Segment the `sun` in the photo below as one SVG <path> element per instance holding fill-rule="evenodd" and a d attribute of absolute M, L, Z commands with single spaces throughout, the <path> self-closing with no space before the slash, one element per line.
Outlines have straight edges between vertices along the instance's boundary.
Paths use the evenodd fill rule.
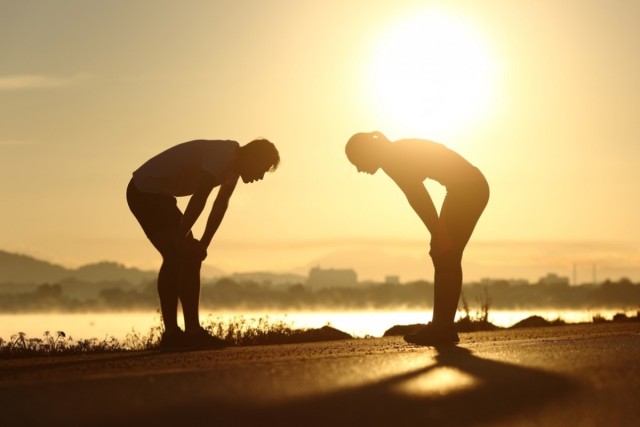
<path fill-rule="evenodd" d="M 473 124 L 487 117 L 491 111 L 494 94 L 496 64 L 483 37 L 470 23 L 455 15 L 440 10 L 426 9 L 405 18 L 384 33 L 375 46 L 370 63 L 368 89 L 377 113 L 386 129 L 393 128 L 404 135 L 417 136 L 445 135 L 465 130 Z"/>

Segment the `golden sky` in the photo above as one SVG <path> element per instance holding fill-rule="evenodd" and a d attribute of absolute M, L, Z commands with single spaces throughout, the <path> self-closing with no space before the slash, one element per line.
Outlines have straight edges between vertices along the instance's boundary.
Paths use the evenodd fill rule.
<path fill-rule="evenodd" d="M 637 166 L 640 152 L 640 26 L 640 2 L 583 0 L 550 1 L 294 1 L 159 1 L 111 2 L 71 1 L 0 2 L 0 190 L 4 197 L 0 237 L 0 249 L 25 253 L 70 266 L 107 259 L 145 268 L 159 265 L 159 258 L 128 210 L 124 195 L 131 172 L 150 157 L 174 144 L 194 139 L 234 139 L 243 144 L 256 137 L 270 138 L 281 151 L 282 166 L 262 182 L 239 186 L 206 263 L 229 272 L 304 269 L 320 259 L 328 266 L 361 265 L 361 277 L 381 278 L 384 270 L 408 279 L 432 274 L 427 255 L 428 233 L 389 178 L 380 173 L 372 177 L 357 174 L 344 155 L 344 142 L 355 132 L 379 129 L 392 138 L 417 137 L 439 141 L 459 152 L 482 170 L 491 185 L 491 199 L 469 247 L 467 262 L 483 276 L 532 277 L 547 270 L 569 273 L 573 262 L 623 270 L 627 276 L 640 278 L 640 230 L 636 219 L 640 206 Z M 368 270 L 362 257 L 377 258 L 372 253 L 384 253 L 383 269 Z M 444 193 L 437 184 L 427 183 L 438 201 Z"/>

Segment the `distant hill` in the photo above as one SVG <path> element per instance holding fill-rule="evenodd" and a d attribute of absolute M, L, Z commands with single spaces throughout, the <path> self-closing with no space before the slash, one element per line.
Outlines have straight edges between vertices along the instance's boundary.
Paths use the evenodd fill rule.
<path fill-rule="evenodd" d="M 120 282 L 124 281 L 136 285 L 143 281 L 153 279 L 158 273 L 154 271 L 146 271 L 135 268 L 130 268 L 114 262 L 102 262 L 90 264 L 74 269 L 70 269 L 25 255 L 0 251 L 0 283 L 25 284 L 32 284 L 53 283 L 72 279 L 83 282 Z"/>
<path fill-rule="evenodd" d="M 34 283 L 55 282 L 69 276 L 69 270 L 63 267 L 25 255 L 6 252 L 0 250 L 0 283 Z"/>
<path fill-rule="evenodd" d="M 133 284 L 152 279 L 157 276 L 157 271 L 147 271 L 126 267 L 124 265 L 113 262 L 104 261 L 98 263 L 90 264 L 82 266 L 74 270 L 70 270 L 70 275 L 77 280 L 90 282 L 103 281 L 119 281 L 123 280 Z"/>
<path fill-rule="evenodd" d="M 10 284 L 17 285 L 24 284 L 37 285 L 45 283 L 68 282 L 96 283 L 121 282 L 127 282 L 132 285 L 136 285 L 146 281 L 153 280 L 158 274 L 157 270 L 144 270 L 125 266 L 116 262 L 104 261 L 88 264 L 75 269 L 68 268 L 29 256 L 0 250 L 0 284 Z M 212 266 L 202 265 L 202 277 L 213 278 L 222 276 L 224 272 Z M 21 289 L 28 290 L 34 286 L 26 286 Z"/>

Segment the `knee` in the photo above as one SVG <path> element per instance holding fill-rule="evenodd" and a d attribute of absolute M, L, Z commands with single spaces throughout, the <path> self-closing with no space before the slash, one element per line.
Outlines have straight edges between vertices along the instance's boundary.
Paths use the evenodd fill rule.
<path fill-rule="evenodd" d="M 171 270 L 180 269 L 185 262 L 185 258 L 183 254 L 176 250 L 162 251 L 163 262 L 162 265 L 162 269 L 169 269 Z"/>
<path fill-rule="evenodd" d="M 170 260 L 164 259 L 162 264 L 160 268 L 159 275 L 160 278 L 172 278 L 178 275 L 180 271 L 180 267 L 179 264 L 174 262 Z"/>

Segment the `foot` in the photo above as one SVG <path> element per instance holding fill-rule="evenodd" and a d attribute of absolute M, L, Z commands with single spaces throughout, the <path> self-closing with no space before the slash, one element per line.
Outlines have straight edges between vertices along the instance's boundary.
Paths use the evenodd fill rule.
<path fill-rule="evenodd" d="M 430 323 L 421 330 L 413 334 L 404 335 L 404 340 L 408 343 L 424 346 L 451 345 L 454 345 L 460 341 L 458 335 L 453 326 L 449 327 L 437 327 L 432 323 Z"/>
<path fill-rule="evenodd" d="M 184 348 L 187 342 L 185 333 L 181 328 L 176 327 L 164 331 L 161 338 L 160 343 L 160 348 L 166 350 L 171 350 Z"/>
<path fill-rule="evenodd" d="M 188 348 L 193 349 L 219 349 L 227 347 L 231 345 L 231 343 L 227 341 L 211 335 L 208 331 L 201 327 L 194 330 L 190 330 L 185 333 Z"/>

